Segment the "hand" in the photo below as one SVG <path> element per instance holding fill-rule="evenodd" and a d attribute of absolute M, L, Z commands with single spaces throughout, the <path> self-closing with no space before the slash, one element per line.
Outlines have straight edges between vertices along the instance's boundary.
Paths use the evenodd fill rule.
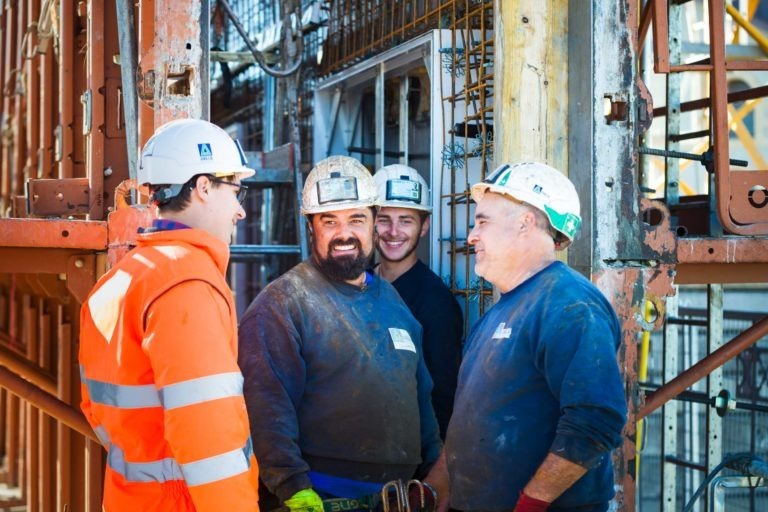
<path fill-rule="evenodd" d="M 312 488 L 307 488 L 296 493 L 284 502 L 284 505 L 290 509 L 290 512 L 323 512 L 323 502 L 319 495 Z"/>
<path fill-rule="evenodd" d="M 549 502 L 544 501 L 533 498 L 521 492 L 515 508 L 513 512 L 546 512 L 550 504 Z"/>
<path fill-rule="evenodd" d="M 437 496 L 437 503 L 436 512 L 446 512 L 449 508 L 450 491 L 449 480 L 445 455 L 442 453 L 430 470 L 428 475 L 424 478 L 424 483 L 428 484 L 435 492 Z"/>

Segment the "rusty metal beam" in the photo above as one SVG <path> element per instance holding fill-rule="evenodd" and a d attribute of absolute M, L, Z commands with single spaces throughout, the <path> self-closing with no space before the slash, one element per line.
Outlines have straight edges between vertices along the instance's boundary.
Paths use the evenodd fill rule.
<path fill-rule="evenodd" d="M 23 82 L 24 78 L 24 59 L 21 51 L 26 30 L 23 28 L 28 26 L 27 15 L 27 3 L 18 1 L 16 20 L 17 25 L 16 36 L 16 48 L 14 58 L 14 71 L 18 74 L 14 76 L 12 90 L 6 90 L 5 94 L 13 94 L 13 105 L 14 119 L 3 127 L 7 137 L 7 130 L 11 130 L 10 140 L 12 140 L 14 157 L 15 179 L 12 179 L 11 200 L 23 194 L 24 182 L 28 175 L 28 171 L 25 167 L 26 155 L 24 151 L 25 137 L 26 110 L 24 102 L 26 101 Z"/>
<path fill-rule="evenodd" d="M 28 170 L 28 178 L 37 177 L 38 163 L 38 149 L 40 145 L 40 134 L 38 129 L 40 121 L 41 78 L 38 69 L 40 58 L 33 53 L 35 37 L 30 32 L 25 51 L 25 76 L 28 83 L 26 107 L 26 166 Z M 39 0 L 28 0 L 29 16 L 31 20 L 38 20 L 40 8 Z"/>
<path fill-rule="evenodd" d="M 768 86 L 761 86 L 756 88 L 740 91 L 736 91 L 728 93 L 726 102 L 731 103 L 753 99 L 762 98 L 768 96 Z M 704 98 L 681 103 L 679 112 L 687 112 L 704 109 L 709 107 L 711 103 L 711 98 Z M 667 116 L 667 106 L 653 108 L 653 118 Z"/>
<path fill-rule="evenodd" d="M 732 236 L 723 238 L 679 238 L 677 248 L 677 262 L 675 280 L 675 284 L 720 283 L 743 283 L 768 282 L 768 238 L 749 238 Z"/>
<path fill-rule="evenodd" d="M 57 173 L 55 161 L 55 150 L 54 129 L 56 121 L 57 111 L 56 103 L 57 97 L 58 77 L 55 62 L 54 50 L 50 49 L 47 53 L 37 55 L 35 60 L 39 63 L 40 83 L 40 114 L 39 125 L 30 128 L 39 130 L 40 136 L 40 145 L 38 149 L 38 161 L 37 178 L 57 178 Z"/>
<path fill-rule="evenodd" d="M 679 264 L 676 268 L 675 284 L 712 284 L 716 283 L 727 284 L 768 282 L 768 264 L 763 263 L 753 264 L 709 263 L 707 264 Z"/>
<path fill-rule="evenodd" d="M 643 7 L 640 17 L 640 27 L 638 31 L 638 55 L 642 55 L 645 39 L 650 26 L 653 13 L 652 9 L 654 4 L 652 0 L 648 0 Z"/>
<path fill-rule="evenodd" d="M 98 439 L 81 412 L 54 396 L 40 389 L 4 367 L 0 366 L 0 385 L 15 395 L 35 406 L 84 436 L 98 442 Z"/>
<path fill-rule="evenodd" d="M 764 336 L 768 334 L 768 315 L 751 327 L 679 375 L 675 378 L 658 389 L 647 397 L 644 405 L 638 414 L 637 419 L 642 419 L 654 411 L 717 368 L 723 365 L 757 342 Z"/>
<path fill-rule="evenodd" d="M 2 345 L 0 345 L 0 364 L 15 373 L 26 379 L 46 392 L 52 395 L 56 393 L 57 385 L 54 377 L 46 372 L 35 363 L 18 355 L 18 354 Z"/>
<path fill-rule="evenodd" d="M 97 250 L 106 250 L 108 235 L 106 222 L 97 221 L 60 220 L 44 219 L 18 219 L 6 218 L 0 220 L 0 246 L 11 247 L 62 248 Z"/>
<path fill-rule="evenodd" d="M 84 215 L 90 212 L 90 203 L 89 199 L 91 191 L 87 178 L 70 178 L 66 179 L 30 179 L 27 183 L 27 215 L 40 217 L 57 216 Z"/>
<path fill-rule="evenodd" d="M 59 22 L 59 30 L 68 36 L 59 38 L 58 66 L 58 106 L 60 113 L 60 124 L 56 127 L 59 153 L 55 155 L 58 165 L 58 178 L 75 178 L 74 165 L 74 125 L 75 115 L 74 111 L 75 99 L 75 45 L 75 16 L 76 8 L 74 0 L 62 0 L 59 11 L 61 18 Z"/>
<path fill-rule="evenodd" d="M 111 55 L 105 63 L 105 53 L 108 37 L 105 16 L 106 5 L 112 6 L 115 2 L 98 2 L 90 1 L 88 5 L 87 28 L 87 43 L 88 51 L 85 64 L 87 69 L 86 88 L 81 97 L 84 108 L 83 130 L 86 147 L 85 158 L 87 181 L 89 189 L 88 219 L 93 220 L 101 220 L 105 218 L 105 175 L 106 131 L 108 127 L 106 123 L 105 107 L 106 80 L 105 75 Z"/>
<path fill-rule="evenodd" d="M 668 73 L 670 68 L 669 55 L 669 47 L 668 40 L 669 36 L 668 29 L 668 9 L 667 0 L 649 0 L 648 3 L 652 5 L 650 14 L 653 19 L 654 68 L 657 73 Z"/>
<path fill-rule="evenodd" d="M 15 19 L 18 3 L 4 5 L 0 22 L 2 26 L 0 37 L 4 37 L 4 46 L 2 53 L 2 63 L 0 63 L 0 89 L 2 93 L 2 112 L 6 124 L 5 128 L 12 131 L 11 127 L 15 118 L 13 95 L 18 71 L 15 66 L 17 49 L 15 35 L 19 28 Z M 11 205 L 19 170 L 15 165 L 13 142 L 12 136 L 9 140 L 5 138 L 0 145 L 0 167 L 2 171 L 0 175 L 0 210 L 3 211 Z M 11 86 L 10 92 L 7 89 L 7 85 Z"/>
<path fill-rule="evenodd" d="M 720 238 L 679 238 L 677 244 L 677 264 L 714 263 L 728 263 L 732 264 L 755 263 L 768 263 L 768 238 L 748 238 L 732 236 Z"/>
<path fill-rule="evenodd" d="M 38 274 L 42 275 L 67 273 L 69 260 L 73 256 L 78 255 L 78 251 L 67 249 L 39 249 L 31 247 L 0 247 L 0 266 L 5 274 Z"/>
<path fill-rule="evenodd" d="M 677 264 L 674 284 L 725 283 L 745 283 L 768 282 L 768 238 L 745 238 L 736 236 L 723 238 L 679 238 L 677 248 Z"/>

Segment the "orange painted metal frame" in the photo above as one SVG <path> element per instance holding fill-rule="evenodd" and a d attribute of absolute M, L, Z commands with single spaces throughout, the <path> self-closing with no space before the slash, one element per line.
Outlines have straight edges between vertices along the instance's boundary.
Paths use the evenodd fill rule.
<path fill-rule="evenodd" d="M 107 249 L 108 230 L 106 222 L 96 221 L 33 219 L 21 219 L 8 218 L 0 220 L 0 244 L 4 247 L 59 248 L 79 249 L 103 251 Z"/>
<path fill-rule="evenodd" d="M 768 71 L 768 60 L 744 61 L 726 59 L 725 14 L 724 0 L 708 0 L 710 49 L 710 59 L 702 63 L 672 65 L 669 61 L 667 0 L 650 0 L 654 34 L 654 60 L 656 73 L 692 71 L 709 72 L 711 91 L 708 105 L 711 115 L 712 132 L 711 141 L 714 151 L 714 164 L 710 170 L 715 173 L 715 181 L 717 213 L 721 224 L 730 233 L 742 235 L 768 235 L 768 170 L 737 171 L 730 168 L 727 72 L 736 70 L 759 71 Z"/>

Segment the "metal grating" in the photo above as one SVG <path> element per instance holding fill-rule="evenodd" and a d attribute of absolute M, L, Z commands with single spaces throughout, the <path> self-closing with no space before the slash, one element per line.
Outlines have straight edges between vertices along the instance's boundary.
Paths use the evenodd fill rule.
<path fill-rule="evenodd" d="M 675 453 L 665 453 L 660 441 L 663 427 L 661 409 L 647 418 L 638 482 L 638 512 L 664 510 L 659 490 L 662 486 L 662 467 L 664 462 L 676 465 L 675 478 L 676 501 L 680 510 L 702 482 L 707 472 L 706 457 L 709 450 L 707 418 L 710 398 L 706 392 L 706 379 L 703 379 L 678 397 L 676 447 Z M 731 453 L 748 452 L 763 458 L 768 454 L 768 356 L 768 337 L 763 339 L 723 366 L 723 385 L 737 405 L 737 409 L 727 411 L 722 420 L 722 430 L 719 435 L 723 455 Z M 676 329 L 679 342 L 676 350 L 681 371 L 704 357 L 707 351 L 707 309 L 681 308 L 676 317 L 666 319 Z M 755 479 L 755 487 L 729 490 L 722 497 L 727 511 L 750 511 L 765 510 L 768 505 L 768 490 Z M 723 338 L 727 340 L 736 336 L 761 319 L 764 314 L 725 310 L 723 314 Z M 661 366 L 663 344 L 660 336 L 653 336 L 649 374 L 649 383 L 659 383 L 664 378 Z M 698 500 L 694 510 L 710 510 L 708 500 L 712 497 L 704 495 Z M 733 471 L 726 469 L 720 475 L 735 475 Z"/>
<path fill-rule="evenodd" d="M 322 71 L 323 75 L 333 73 L 383 50 L 390 48 L 430 29 L 452 27 L 457 18 L 456 11 L 467 4 L 477 2 L 465 2 L 454 0 L 331 0 L 329 10 L 328 35 L 323 47 L 323 56 Z"/>

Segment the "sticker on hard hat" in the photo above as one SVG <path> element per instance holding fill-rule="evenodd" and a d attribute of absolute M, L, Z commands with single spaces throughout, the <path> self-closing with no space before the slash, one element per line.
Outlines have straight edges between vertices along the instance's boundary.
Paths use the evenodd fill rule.
<path fill-rule="evenodd" d="M 248 162 L 240 143 L 238 139 L 233 139 L 237 147 L 238 152 L 240 157 L 241 165 L 245 166 Z"/>
<path fill-rule="evenodd" d="M 394 179 L 387 181 L 386 198 L 389 202 L 391 200 L 413 202 L 417 204 L 421 204 L 422 188 L 420 183 L 416 181 L 398 179 Z"/>
<path fill-rule="evenodd" d="M 580 227 L 581 225 L 581 218 L 570 212 L 561 213 L 546 205 L 545 204 L 544 208 L 550 220 L 551 225 L 556 229 L 572 239 Z"/>
<path fill-rule="evenodd" d="M 504 186 L 509 178 L 510 170 L 510 164 L 504 164 L 497 169 L 488 176 L 483 180 L 487 183 L 500 185 Z M 502 175 L 504 173 L 504 178 L 499 179 Z"/>
<path fill-rule="evenodd" d="M 511 168 L 508 167 L 500 172 L 498 176 L 492 178 L 491 183 L 494 183 L 499 186 L 505 186 L 510 178 L 511 172 Z"/>
<path fill-rule="evenodd" d="M 212 160 L 213 158 L 212 151 L 210 143 L 202 143 L 198 144 L 197 143 L 199 155 L 201 160 Z"/>
<path fill-rule="evenodd" d="M 358 199 L 358 192 L 357 181 L 355 177 L 334 177 L 320 180 L 316 183 L 318 199 L 318 204 L 324 204 L 343 201 L 354 201 Z"/>

